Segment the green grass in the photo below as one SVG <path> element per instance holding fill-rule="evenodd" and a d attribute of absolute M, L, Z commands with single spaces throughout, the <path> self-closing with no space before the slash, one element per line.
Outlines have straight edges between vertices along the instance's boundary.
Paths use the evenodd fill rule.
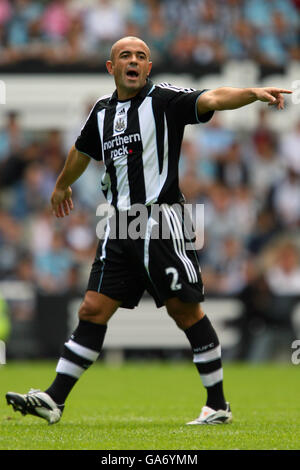
<path fill-rule="evenodd" d="M 7 406 L 4 396 L 6 391 L 16 391 L 24 393 L 31 387 L 45 389 L 54 377 L 55 364 L 47 362 L 10 362 L 0 368 L 0 449 L 13 450 L 54 449 L 133 450 L 144 449 L 148 450 L 257 449 L 300 449 L 300 435 L 299 370 L 298 366 L 269 364 L 260 366 L 251 366 L 244 364 L 224 364 L 226 397 L 231 403 L 235 421 L 230 425 L 210 426 L 186 426 L 185 423 L 198 415 L 205 397 L 197 372 L 192 363 L 129 363 L 116 367 L 97 363 L 81 378 L 68 399 L 62 420 L 54 426 L 50 426 L 43 420 L 30 416 L 23 417 Z"/>

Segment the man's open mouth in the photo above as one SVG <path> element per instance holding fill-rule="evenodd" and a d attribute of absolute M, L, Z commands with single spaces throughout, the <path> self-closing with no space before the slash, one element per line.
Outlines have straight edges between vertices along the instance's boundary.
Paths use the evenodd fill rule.
<path fill-rule="evenodd" d="M 139 74 L 137 70 L 133 69 L 129 69 L 126 73 L 127 76 L 130 77 L 135 78 L 139 76 Z"/>

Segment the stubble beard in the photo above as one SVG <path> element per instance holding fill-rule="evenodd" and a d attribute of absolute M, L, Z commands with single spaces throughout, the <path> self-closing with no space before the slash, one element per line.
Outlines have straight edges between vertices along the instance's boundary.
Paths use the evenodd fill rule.
<path fill-rule="evenodd" d="M 120 90 L 122 95 L 123 94 L 127 94 L 129 95 L 135 93 L 133 94 L 138 94 L 139 91 L 145 86 L 146 82 L 146 78 L 142 80 L 143 81 L 138 80 L 138 83 L 134 83 L 130 84 L 131 83 L 126 83 L 126 79 L 124 79 L 116 81 L 116 86 L 118 91 Z"/>

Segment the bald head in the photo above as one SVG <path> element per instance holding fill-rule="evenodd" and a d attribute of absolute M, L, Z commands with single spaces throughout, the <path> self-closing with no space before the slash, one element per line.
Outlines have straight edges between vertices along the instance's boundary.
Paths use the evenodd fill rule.
<path fill-rule="evenodd" d="M 133 43 L 137 46 L 140 44 L 141 48 L 141 50 L 145 52 L 147 56 L 148 60 L 150 60 L 150 50 L 149 48 L 145 42 L 139 38 L 132 36 L 129 36 L 122 38 L 114 43 L 111 49 L 110 58 L 110 59 L 113 63 L 117 54 L 119 50 L 126 48 L 127 45 Z"/>
<path fill-rule="evenodd" d="M 110 60 L 107 60 L 106 65 L 109 74 L 114 76 L 118 97 L 121 100 L 129 99 L 136 95 L 145 85 L 146 83 L 152 67 L 152 63 L 150 59 L 150 52 L 149 48 L 145 42 L 138 38 L 133 36 L 128 36 L 119 40 L 112 45 Z"/>

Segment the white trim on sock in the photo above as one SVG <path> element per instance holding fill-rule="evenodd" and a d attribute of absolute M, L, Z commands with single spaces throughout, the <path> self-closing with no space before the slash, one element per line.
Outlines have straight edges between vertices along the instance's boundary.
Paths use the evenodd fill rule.
<path fill-rule="evenodd" d="M 70 339 L 69 341 L 65 343 L 65 346 L 70 350 L 79 356 L 94 362 L 98 358 L 99 354 L 99 352 L 83 346 Z"/>
<path fill-rule="evenodd" d="M 200 374 L 201 379 L 204 386 L 205 387 L 210 387 L 223 380 L 223 369 L 221 368 L 211 373 L 205 374 Z"/>
<path fill-rule="evenodd" d="M 57 365 L 56 370 L 57 373 L 65 374 L 73 377 L 78 379 L 82 374 L 82 373 L 86 370 L 81 367 L 64 358 L 60 358 Z"/>
<path fill-rule="evenodd" d="M 194 354 L 193 358 L 193 362 L 196 363 L 205 363 L 210 362 L 217 359 L 221 358 L 221 345 L 218 345 L 218 346 L 208 351 Z"/>

